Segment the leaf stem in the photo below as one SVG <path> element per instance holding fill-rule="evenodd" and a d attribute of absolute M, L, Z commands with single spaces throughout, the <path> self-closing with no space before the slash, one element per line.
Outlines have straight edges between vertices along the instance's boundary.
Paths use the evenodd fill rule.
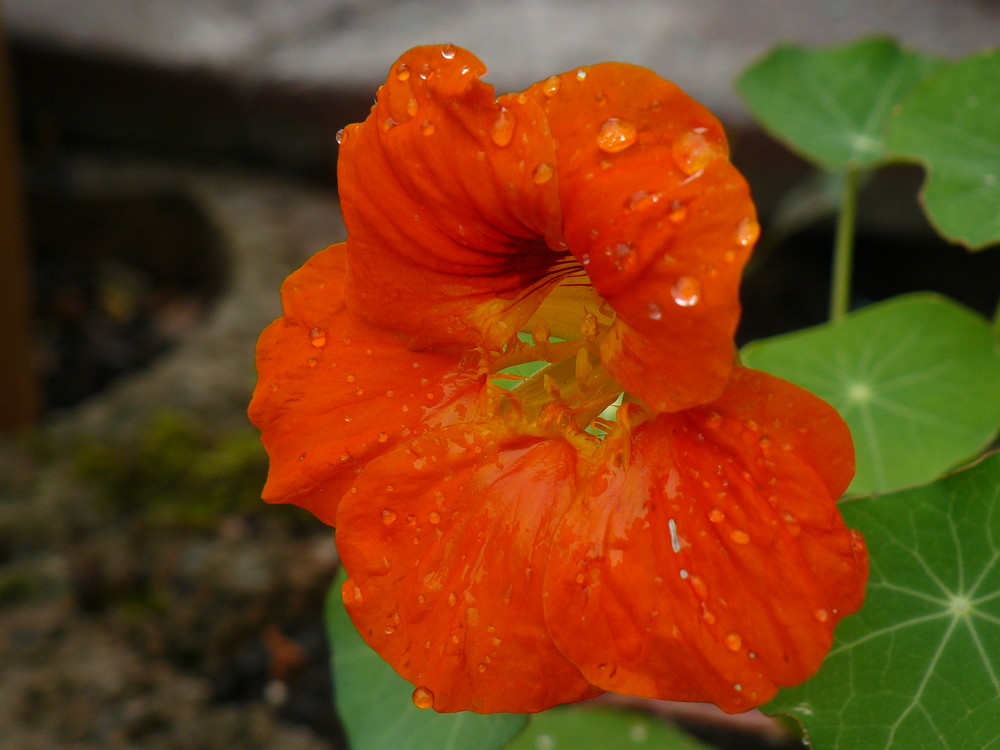
<path fill-rule="evenodd" d="M 840 320 L 849 310 L 851 298 L 851 285 L 855 231 L 859 188 L 861 175 L 861 168 L 851 166 L 846 173 L 842 190 L 836 229 L 830 298 L 829 318 L 832 323 Z"/>

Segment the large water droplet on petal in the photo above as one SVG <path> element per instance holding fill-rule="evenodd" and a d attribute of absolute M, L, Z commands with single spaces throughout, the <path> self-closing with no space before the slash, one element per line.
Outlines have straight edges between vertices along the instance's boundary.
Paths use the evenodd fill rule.
<path fill-rule="evenodd" d="M 560 78 L 557 76 L 551 76 L 542 83 L 542 92 L 547 98 L 551 98 L 559 91 L 560 85 Z"/>
<path fill-rule="evenodd" d="M 314 347 L 321 348 L 325 346 L 327 339 L 325 330 L 318 328 L 313 328 L 309 333 L 309 335 L 311 342 Z"/>
<path fill-rule="evenodd" d="M 382 521 L 384 525 L 390 525 L 396 520 L 397 516 L 395 512 L 390 509 L 386 508 L 381 511 L 381 515 Z"/>
<path fill-rule="evenodd" d="M 690 176 L 699 172 L 720 156 L 712 145 L 705 138 L 702 134 L 692 131 L 679 136 L 673 143 L 671 153 L 676 164 L 684 174 Z"/>
<path fill-rule="evenodd" d="M 728 649 L 734 652 L 739 650 L 742 644 L 742 637 L 737 633 L 731 632 L 725 636 L 726 645 Z"/>
<path fill-rule="evenodd" d="M 432 135 L 435 131 L 436 127 L 432 122 L 428 121 L 424 121 L 421 126 L 421 133 L 426 136 Z"/>
<path fill-rule="evenodd" d="M 452 43 L 448 43 L 442 46 L 441 53 L 442 57 L 449 60 L 454 58 L 456 54 L 456 48 Z"/>
<path fill-rule="evenodd" d="M 691 307 L 695 305 L 699 302 L 701 295 L 701 284 L 696 278 L 689 276 L 680 276 L 671 289 L 672 296 L 676 304 L 682 307 Z"/>
<path fill-rule="evenodd" d="M 498 117 L 494 122 L 491 128 L 491 137 L 493 141 L 497 146 L 504 147 L 510 143 L 513 137 L 515 125 L 515 120 L 514 116 L 507 108 L 501 107 Z"/>
<path fill-rule="evenodd" d="M 404 81 L 408 80 L 410 76 L 410 72 L 406 63 L 402 62 L 397 65 L 395 70 L 396 76 L 399 81 Z"/>
<path fill-rule="evenodd" d="M 408 99 L 406 106 L 406 111 L 411 117 L 415 115 L 419 108 L 419 105 L 417 99 L 412 97 Z"/>
<path fill-rule="evenodd" d="M 413 703 L 417 708 L 426 709 L 433 707 L 434 696 L 431 690 L 423 686 L 418 686 L 413 692 L 411 698 Z"/>
<path fill-rule="evenodd" d="M 758 239 L 760 232 L 760 226 L 753 218 L 747 217 L 742 220 L 738 226 L 737 231 L 737 240 L 738 244 L 744 247 L 748 247 L 754 244 Z"/>
<path fill-rule="evenodd" d="M 653 302 L 648 304 L 648 316 L 651 320 L 658 321 L 662 319 L 663 315 L 663 311 L 659 304 Z"/>
<path fill-rule="evenodd" d="M 336 132 L 335 139 L 337 144 L 342 144 L 347 134 L 347 132 L 343 127 Z"/>
<path fill-rule="evenodd" d="M 551 165 L 543 162 L 537 165 L 533 171 L 532 176 L 533 183 L 541 185 L 549 181 L 554 176 L 554 171 Z"/>
<path fill-rule="evenodd" d="M 627 120 L 616 118 L 610 118 L 603 123 L 597 135 L 597 147 L 608 153 L 618 153 L 636 143 L 637 133 L 635 125 Z"/>
<path fill-rule="evenodd" d="M 627 206 L 630 210 L 639 211 L 647 209 L 653 206 L 660 201 L 663 193 L 657 192 L 638 191 L 630 196 L 627 202 Z"/>

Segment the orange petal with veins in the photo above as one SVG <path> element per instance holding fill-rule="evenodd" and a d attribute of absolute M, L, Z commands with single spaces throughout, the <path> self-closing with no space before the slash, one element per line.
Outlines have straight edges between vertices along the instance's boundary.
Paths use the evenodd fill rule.
<path fill-rule="evenodd" d="M 737 368 L 724 395 L 716 402 L 678 414 L 662 414 L 636 427 L 630 437 L 607 438 L 589 479 L 582 480 L 576 504 L 568 510 L 556 533 L 545 577 L 545 617 L 557 645 L 596 686 L 619 692 L 674 700 L 711 701 L 730 713 L 764 704 L 780 686 L 800 683 L 817 670 L 831 643 L 834 624 L 862 604 L 868 561 L 860 535 L 846 528 L 833 500 L 849 483 L 854 460 L 849 432 L 832 407 L 795 386 L 759 372 Z"/>
<path fill-rule="evenodd" d="M 437 711 L 535 712 L 599 694 L 551 642 L 542 614 L 542 580 L 555 526 L 574 493 L 576 460 L 574 450 L 566 441 L 503 433 L 498 424 L 485 422 L 431 432 L 373 462 L 358 479 L 358 493 L 343 500 L 338 515 L 337 546 L 350 579 L 343 586 L 344 605 L 364 639 L 405 678 L 431 696 Z"/>
<path fill-rule="evenodd" d="M 257 346 L 258 381 L 249 410 L 250 420 L 259 428 L 270 459 L 270 469 L 262 497 L 269 502 L 290 502 L 309 509 L 325 522 L 333 523 L 339 498 L 350 489 L 361 466 L 393 446 L 427 429 L 474 416 L 483 384 L 475 376 L 475 361 L 464 367 L 462 355 L 454 353 L 409 351 L 395 334 L 372 327 L 347 310 L 342 300 L 346 257 L 343 243 L 319 252 L 284 282 L 282 293 L 284 315 L 264 329 Z"/>
<path fill-rule="evenodd" d="M 384 328 L 401 332 L 414 347 L 498 346 L 508 340 L 527 319 L 541 300 L 540 290 L 567 264 L 578 271 L 578 264 L 559 248 L 560 229 L 554 145 L 538 105 L 526 96 L 506 95 L 497 99 L 493 87 L 479 80 L 486 67 L 470 52 L 449 46 L 426 46 L 409 50 L 394 66 L 367 121 L 346 127 L 340 148 L 338 178 L 350 257 L 348 305 L 362 317 Z"/>
<path fill-rule="evenodd" d="M 718 119 L 674 85 L 646 69 L 619 63 L 607 63 L 562 74 L 555 94 L 551 81 L 537 84 L 526 92 L 542 107 L 557 148 L 559 196 L 566 244 L 587 272 L 595 288 L 617 312 L 618 322 L 600 351 L 608 369 L 624 387 L 655 411 L 672 411 L 707 402 L 721 394 L 733 362 L 732 340 L 739 316 L 738 286 L 742 270 L 758 234 L 755 212 L 745 180 L 728 160 L 728 147 Z"/>

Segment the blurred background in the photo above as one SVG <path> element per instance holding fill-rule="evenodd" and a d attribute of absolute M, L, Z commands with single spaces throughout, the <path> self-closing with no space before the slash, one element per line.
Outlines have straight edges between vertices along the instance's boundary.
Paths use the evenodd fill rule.
<path fill-rule="evenodd" d="M 244 410 L 254 383 L 253 346 L 260 329 L 279 314 L 279 282 L 313 252 L 345 237 L 337 208 L 335 131 L 363 117 L 395 57 L 416 44 L 451 42 L 471 49 L 486 63 L 498 91 L 517 90 L 560 70 L 611 59 L 642 64 L 679 84 L 717 113 L 730 132 L 734 160 L 749 178 L 765 226 L 761 244 L 747 275 L 741 341 L 821 322 L 825 318 L 834 202 L 804 164 L 753 126 L 732 85 L 740 71 L 780 40 L 829 45 L 874 33 L 890 34 L 925 51 L 953 57 L 1000 42 L 1000 4 L 990 0 L 636 0 L 614 4 L 590 0 L 2 0 L 0 15 L 0 571 L 0 748 L 344 748 L 332 709 L 321 608 L 336 560 L 331 531 L 295 507 L 265 507 L 258 499 L 267 464 Z M 988 314 L 1000 268 L 997 253 L 974 256 L 938 241 L 914 201 L 922 176 L 916 168 L 896 167 L 881 173 L 862 195 L 855 290 L 859 303 L 914 289 L 936 289 Z M 735 726 L 690 713 L 680 716 L 697 734 L 725 748 L 794 746 L 753 718 Z"/>

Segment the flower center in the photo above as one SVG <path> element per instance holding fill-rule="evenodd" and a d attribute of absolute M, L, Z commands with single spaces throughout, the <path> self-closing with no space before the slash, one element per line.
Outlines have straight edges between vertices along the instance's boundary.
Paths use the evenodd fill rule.
<path fill-rule="evenodd" d="M 532 423 L 572 434 L 587 432 L 601 436 L 612 428 L 615 405 L 622 398 L 623 389 L 606 370 L 599 356 L 599 344 L 614 322 L 614 312 L 592 288 L 576 279 L 556 286 L 518 336 L 511 339 L 490 367 L 493 383 L 504 388 L 500 413 L 515 411 Z"/>

